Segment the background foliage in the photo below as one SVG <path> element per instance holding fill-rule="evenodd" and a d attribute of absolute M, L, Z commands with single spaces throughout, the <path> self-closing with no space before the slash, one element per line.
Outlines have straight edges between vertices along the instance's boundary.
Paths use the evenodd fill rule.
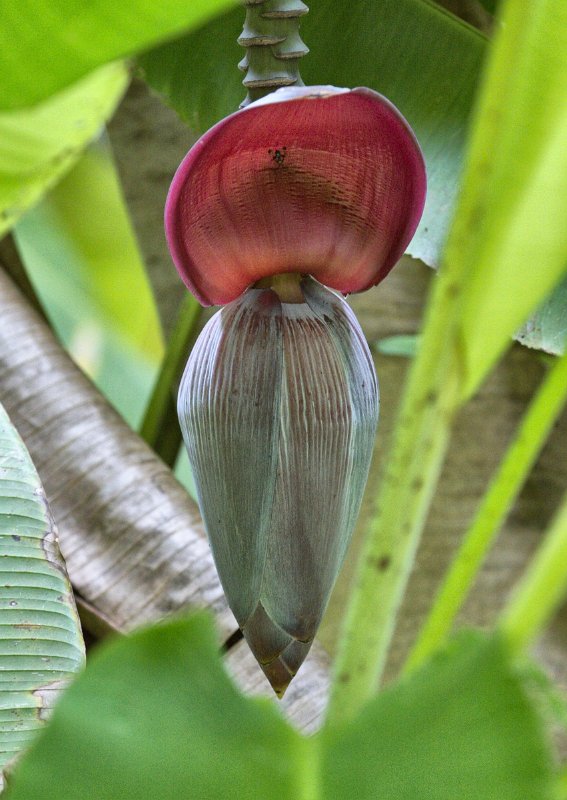
<path fill-rule="evenodd" d="M 413 361 L 378 502 L 380 513 L 372 514 L 339 653 L 327 725 L 314 738 L 301 737 L 266 701 L 244 699 L 221 668 L 210 623 L 198 615 L 144 630 L 99 652 L 62 700 L 51 723 L 16 772 L 10 797 L 166 797 L 189 791 L 197 798 L 233 792 L 244 798 L 277 792 L 284 797 L 374 797 L 377 785 L 387 797 L 535 798 L 566 797 L 547 736 L 548 725 L 523 666 L 526 648 L 554 613 L 566 586 L 567 515 L 562 504 L 546 538 L 490 635 L 464 634 L 448 645 L 449 608 L 438 600 L 446 630 L 429 638 L 392 689 L 376 694 L 398 611 L 458 412 L 479 387 L 521 326 L 520 341 L 557 354 L 564 348 L 566 161 L 567 11 L 561 0 L 510 0 L 503 4 L 494 42 L 428 0 L 413 0 L 327 4 L 315 1 L 301 31 L 312 51 L 303 71 L 305 82 L 371 86 L 389 96 L 410 120 L 424 149 L 431 184 L 426 212 L 409 254 L 443 270 L 434 284 L 420 337 L 397 345 Z M 56 332 L 133 426 L 139 426 L 158 452 L 167 436 L 173 462 L 179 440 L 171 437 L 172 394 L 181 357 L 194 335 L 200 314 L 191 300 L 184 304 L 164 353 L 157 310 L 103 127 L 115 110 L 134 68 L 171 103 L 196 134 L 236 107 L 243 94 L 236 65 L 243 9 L 225 1 L 111 3 L 4 2 L 0 47 L 0 231 L 14 230 L 17 251 L 5 240 L 0 258 L 34 302 L 34 285 Z M 22 429 L 69 535 L 66 555 L 83 614 L 94 630 L 125 630 L 206 598 L 224 635 L 234 625 L 213 581 L 196 511 L 165 469 L 66 363 L 54 342 L 2 275 L 1 397 Z M 489 532 L 476 550 L 480 565 L 563 405 L 567 389 L 563 359 L 544 377 L 542 388 L 555 402 L 533 402 L 538 425 L 521 424 L 491 488 L 489 513 L 481 504 L 476 523 Z M 31 538 L 36 520 L 50 527 L 37 482 L 29 520 L 13 506 L 12 446 L 25 474 L 38 481 L 23 446 L 3 415 L 0 489 L 10 481 L 12 494 L 0 496 L 7 590 L 45 568 L 44 551 L 32 566 L 11 550 L 22 525 Z M 1 671 L 10 690 L 0 720 L 5 752 L 14 752 L 29 740 L 18 713 L 43 706 L 31 686 L 13 693 L 21 672 L 10 663 L 11 649 L 44 660 L 52 635 L 17 638 L 0 636 Z M 80 646 L 73 637 L 74 658 L 60 666 L 65 675 L 80 664 Z M 372 565 L 386 556 L 396 568 L 379 577 Z M 72 603 L 67 602 L 65 630 L 75 636 Z M 42 578 L 33 590 L 44 602 L 51 588 Z M 16 503 L 27 504 L 28 478 L 16 492 Z M 539 695 L 560 699 L 543 679 Z M 163 357 L 152 402 L 146 411 L 151 386 Z M 179 566 L 191 550 L 196 562 Z M 40 684 L 46 676 L 32 664 Z"/>

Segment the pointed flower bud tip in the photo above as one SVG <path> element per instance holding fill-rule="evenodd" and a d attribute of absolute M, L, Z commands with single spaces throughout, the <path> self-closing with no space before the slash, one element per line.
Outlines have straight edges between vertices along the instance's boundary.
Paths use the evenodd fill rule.
<path fill-rule="evenodd" d="M 407 122 L 390 102 L 372 90 L 328 87 L 289 87 L 279 90 L 219 122 L 196 143 L 177 170 L 167 201 L 165 218 L 167 238 L 172 257 L 184 282 L 204 305 L 229 303 L 262 278 L 289 271 L 312 275 L 323 284 L 344 293 L 359 292 L 381 281 L 405 251 L 423 211 L 426 183 L 424 163 L 419 146 Z"/>

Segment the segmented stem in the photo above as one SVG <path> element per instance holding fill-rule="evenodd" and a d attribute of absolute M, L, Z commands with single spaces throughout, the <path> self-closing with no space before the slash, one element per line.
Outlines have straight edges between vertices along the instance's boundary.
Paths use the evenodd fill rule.
<path fill-rule="evenodd" d="M 300 18 L 308 12 L 308 7 L 300 0 L 244 0 L 246 15 L 243 31 L 237 42 L 248 50 L 238 66 L 246 74 L 243 83 L 249 92 L 240 107 L 243 107 L 280 87 L 293 85 L 304 86 L 299 71 L 299 60 L 309 52 L 299 34 Z"/>

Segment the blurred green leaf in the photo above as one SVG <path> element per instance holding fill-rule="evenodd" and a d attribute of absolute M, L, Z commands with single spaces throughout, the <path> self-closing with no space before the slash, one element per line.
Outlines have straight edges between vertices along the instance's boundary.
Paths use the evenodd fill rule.
<path fill-rule="evenodd" d="M 377 352 L 390 356 L 397 356 L 411 358 L 415 356 L 420 341 L 420 337 L 417 333 L 412 335 L 397 335 L 383 338 L 377 341 L 374 346 Z"/>
<path fill-rule="evenodd" d="M 474 130 L 461 198 L 445 255 L 446 266 L 455 279 L 454 296 L 460 295 L 459 317 L 457 333 L 461 360 L 463 397 L 470 397 L 531 311 L 541 303 L 563 276 L 567 259 L 567 103 L 567 6 L 563 0 L 512 0 L 504 6 L 501 28 L 496 36 Z"/>
<path fill-rule="evenodd" d="M 552 293 L 522 327 L 515 338 L 525 346 L 541 350 L 554 355 L 562 355 L 565 351 L 567 340 L 567 279 L 564 279 Z"/>
<path fill-rule="evenodd" d="M 532 708 L 522 683 L 498 639 L 466 633 L 419 671 L 370 702 L 354 723 L 329 732 L 324 740 L 325 749 L 323 797 L 375 800 L 376 796 L 398 800 L 456 800 L 520 800 L 548 800 L 552 799 L 551 757 L 542 737 L 540 722 Z"/>
<path fill-rule="evenodd" d="M 302 740 L 282 719 L 270 701 L 250 701 L 241 696 L 225 674 L 217 654 L 218 646 L 210 621 L 205 616 L 196 616 L 134 634 L 131 638 L 117 641 L 93 655 L 85 674 L 70 688 L 57 710 L 48 731 L 16 772 L 11 798 L 53 800 L 179 800 L 180 796 L 199 800 L 234 797 L 243 800 L 276 797 L 286 800 L 297 800 L 302 772 L 300 757 Z"/>
<path fill-rule="evenodd" d="M 0 33 L 0 109 L 16 109 L 31 105 L 45 99 L 103 64 L 138 52 L 196 25 L 234 4 L 235 0 L 163 0 L 157 3 L 152 0 L 130 0 L 126 4 L 109 0 L 66 0 L 56 3 L 49 0 L 3 0 Z"/>
<path fill-rule="evenodd" d="M 168 340 L 167 348 L 139 431 L 140 435 L 166 464 L 173 467 L 178 457 L 182 442 L 175 395 L 175 391 L 184 372 L 188 357 L 200 333 L 203 309 L 191 293 L 186 293 L 179 310 Z"/>
<path fill-rule="evenodd" d="M 121 191 L 109 146 L 104 139 L 89 149 L 66 177 L 32 210 L 18 224 L 15 231 L 17 242 L 30 276 L 59 335 L 75 359 L 131 424 L 137 424 L 142 413 L 163 348 L 161 333 L 155 305 Z"/>
<path fill-rule="evenodd" d="M 20 111 L 0 113 L 0 236 L 13 226 L 20 216 L 38 201 L 42 195 L 77 161 L 87 143 L 95 137 L 104 123 L 112 114 L 127 85 L 128 75 L 123 64 L 118 63 L 100 69 L 40 105 Z M 6 76 L 3 72 L 1 82 L 4 86 Z M 41 34 L 41 26 L 33 26 Z"/>
<path fill-rule="evenodd" d="M 280 718 L 273 701 L 247 699 L 237 692 L 220 665 L 215 635 L 207 618 L 200 615 L 142 631 L 99 650 L 90 661 L 87 670 L 62 698 L 51 724 L 15 772 L 9 800 L 154 800 L 176 800 L 181 796 L 199 800 L 228 797 L 250 800 L 269 797 L 350 800 L 374 800 L 377 796 L 405 800 L 479 800 L 550 799 L 552 779 L 548 749 L 522 683 L 497 640 L 468 634 L 419 672 L 375 698 L 352 724 L 325 731 L 309 739 L 302 737 Z"/>
<path fill-rule="evenodd" d="M 426 158 L 428 174 L 428 195 L 424 217 L 407 252 L 431 265 L 436 265 L 443 244 L 455 201 L 468 120 L 486 43 L 482 35 L 432 3 L 422 0 L 359 0 L 334 0 L 331 8 L 327 2 L 312 3 L 310 13 L 302 20 L 302 37 L 312 51 L 300 64 L 305 84 L 332 84 L 338 86 L 368 86 L 382 92 L 396 104 L 414 128 Z M 245 94 L 236 65 L 244 53 L 235 42 L 241 31 L 244 17 L 241 9 L 235 9 L 188 36 L 153 50 L 141 57 L 140 63 L 150 84 L 162 93 L 193 129 L 201 131 L 237 108 Z"/>
<path fill-rule="evenodd" d="M 524 684 L 533 698 L 544 718 L 548 720 L 550 724 L 562 728 L 567 732 L 567 697 L 563 689 L 555 683 L 553 679 L 548 675 L 540 665 L 533 661 L 528 661 L 521 666 Z"/>
<path fill-rule="evenodd" d="M 58 546 L 54 523 L 46 504 L 45 495 L 35 468 L 23 443 L 0 404 L 0 528 L 1 588 L 0 597 L 0 768 L 28 745 L 46 718 L 54 699 L 70 677 L 84 665 L 84 646 L 71 588 Z"/>
<path fill-rule="evenodd" d="M 19 224 L 16 231 L 18 243 L 24 254 L 24 260 L 37 284 L 42 282 L 42 271 L 57 270 L 60 274 L 60 284 L 64 296 L 67 283 L 72 283 L 84 296 L 83 307 L 76 315 L 83 320 L 94 319 L 104 328 L 110 328 L 150 359 L 157 360 L 163 355 L 163 343 L 155 304 L 121 190 L 110 148 L 105 138 L 90 147 L 66 177 Z"/>

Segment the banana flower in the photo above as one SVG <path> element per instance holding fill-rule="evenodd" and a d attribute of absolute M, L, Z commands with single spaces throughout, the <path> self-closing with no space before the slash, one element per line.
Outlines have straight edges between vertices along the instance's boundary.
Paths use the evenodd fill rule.
<path fill-rule="evenodd" d="M 419 222 L 425 198 L 425 169 L 420 149 L 406 121 L 391 103 L 372 90 L 325 87 L 294 87 L 279 90 L 219 122 L 196 143 L 177 170 L 166 204 L 166 233 L 172 257 L 184 282 L 202 304 L 224 306 L 207 324 L 190 354 L 179 392 L 178 413 L 199 496 L 199 502 L 223 588 L 243 634 L 276 693 L 281 697 L 307 654 L 321 620 L 356 521 L 372 455 L 379 405 L 378 382 L 364 334 L 342 295 L 362 291 L 381 281 L 402 255 Z"/>

